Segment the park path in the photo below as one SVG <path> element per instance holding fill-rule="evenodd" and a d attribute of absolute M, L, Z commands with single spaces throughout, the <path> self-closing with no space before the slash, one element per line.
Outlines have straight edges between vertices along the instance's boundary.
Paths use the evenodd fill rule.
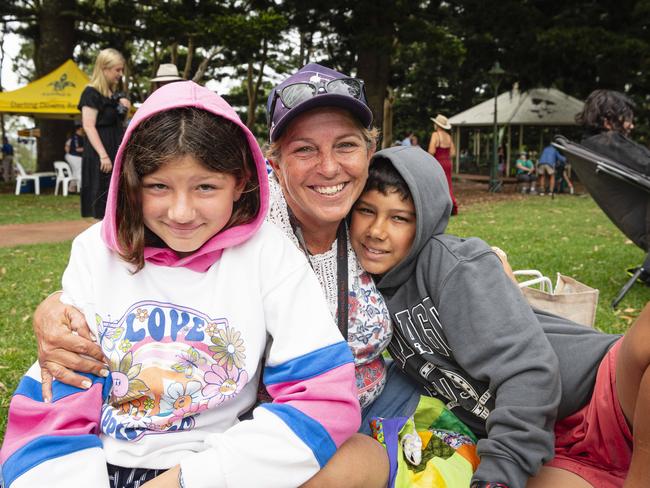
<path fill-rule="evenodd" d="M 11 247 L 29 244 L 52 243 L 67 241 L 72 239 L 84 230 L 96 222 L 94 219 L 83 219 L 83 220 L 37 223 L 0 225 L 0 247 Z"/>
<path fill-rule="evenodd" d="M 30 244 L 61 242 L 71 240 L 84 230 L 93 224 L 96 220 L 90 218 L 78 220 L 40 223 L 0 225 L 0 247 L 9 247 Z M 468 181 L 454 182 L 454 191 L 459 199 L 461 214 L 465 208 L 474 204 L 507 200 L 518 200 L 532 197 L 517 194 L 513 192 L 514 186 L 505 189 L 504 193 L 496 194 L 490 194 L 485 191 L 485 184 Z"/>

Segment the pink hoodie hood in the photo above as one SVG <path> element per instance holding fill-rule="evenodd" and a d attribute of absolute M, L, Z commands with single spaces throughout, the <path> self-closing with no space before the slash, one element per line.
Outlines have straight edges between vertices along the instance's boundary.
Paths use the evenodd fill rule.
<path fill-rule="evenodd" d="M 190 81 L 170 83 L 155 91 L 136 112 L 127 129 L 115 159 L 109 190 L 106 210 L 101 229 L 102 238 L 111 250 L 118 251 L 116 216 L 117 194 L 124 150 L 132 133 L 139 124 L 156 113 L 176 108 L 194 107 L 207 111 L 232 122 L 239 126 L 246 136 L 256 166 L 259 183 L 260 201 L 260 209 L 254 220 L 246 224 L 232 227 L 215 235 L 191 255 L 181 258 L 172 249 L 146 247 L 144 253 L 145 261 L 156 265 L 176 267 L 186 267 L 198 272 L 204 272 L 219 259 L 224 249 L 242 243 L 254 235 L 263 222 L 268 209 L 269 191 L 265 160 L 254 136 L 242 122 L 231 106 L 215 93 Z"/>

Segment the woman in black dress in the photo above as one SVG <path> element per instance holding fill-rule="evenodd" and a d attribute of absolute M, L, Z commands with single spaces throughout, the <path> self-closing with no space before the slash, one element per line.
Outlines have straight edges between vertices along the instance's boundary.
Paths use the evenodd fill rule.
<path fill-rule="evenodd" d="M 124 70 L 124 58 L 117 50 L 110 48 L 101 51 L 97 56 L 91 80 L 82 93 L 78 107 L 82 115 L 82 124 L 89 143 L 83 152 L 82 165 L 81 211 L 82 217 L 104 218 L 107 194 L 114 160 L 124 132 L 124 120 L 131 103 L 125 98 L 116 98 L 115 90 Z"/>

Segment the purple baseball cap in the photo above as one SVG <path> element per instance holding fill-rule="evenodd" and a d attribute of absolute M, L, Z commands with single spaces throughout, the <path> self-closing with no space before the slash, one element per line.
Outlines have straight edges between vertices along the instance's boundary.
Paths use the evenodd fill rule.
<path fill-rule="evenodd" d="M 371 127 L 373 116 L 366 99 L 361 80 L 358 98 L 351 94 L 345 94 L 340 92 L 334 93 L 325 91 L 327 83 L 338 79 L 346 80 L 351 78 L 332 69 L 314 63 L 309 63 L 275 87 L 270 94 L 267 103 L 267 111 L 269 130 L 269 140 L 273 142 L 277 141 L 284 130 L 294 118 L 305 112 L 318 107 L 338 107 L 349 111 L 366 127 Z M 317 92 L 291 108 L 286 107 L 280 95 L 283 89 L 296 83 L 310 83 L 316 87 Z"/>

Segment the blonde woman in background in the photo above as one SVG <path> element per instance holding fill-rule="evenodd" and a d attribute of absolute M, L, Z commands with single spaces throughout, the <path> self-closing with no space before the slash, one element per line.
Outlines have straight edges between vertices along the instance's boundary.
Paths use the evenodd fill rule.
<path fill-rule="evenodd" d="M 453 205 L 452 210 L 452 215 L 456 215 L 458 211 L 457 203 L 453 193 L 451 176 L 452 168 L 451 159 L 456 155 L 456 149 L 451 136 L 448 131 L 452 128 L 446 116 L 438 114 L 435 118 L 431 118 L 434 124 L 434 131 L 431 136 L 428 151 L 441 165 L 445 173 L 448 183 Z"/>
<path fill-rule="evenodd" d="M 123 74 L 125 61 L 121 53 L 114 49 L 109 48 L 100 51 L 96 59 L 91 80 L 82 93 L 78 107 L 82 115 L 82 124 L 88 143 L 83 150 L 82 162 L 81 213 L 83 217 L 93 217 L 99 219 L 104 217 L 107 193 L 115 157 L 124 132 L 124 119 L 131 105 L 128 99 L 116 91 L 119 82 Z"/>

